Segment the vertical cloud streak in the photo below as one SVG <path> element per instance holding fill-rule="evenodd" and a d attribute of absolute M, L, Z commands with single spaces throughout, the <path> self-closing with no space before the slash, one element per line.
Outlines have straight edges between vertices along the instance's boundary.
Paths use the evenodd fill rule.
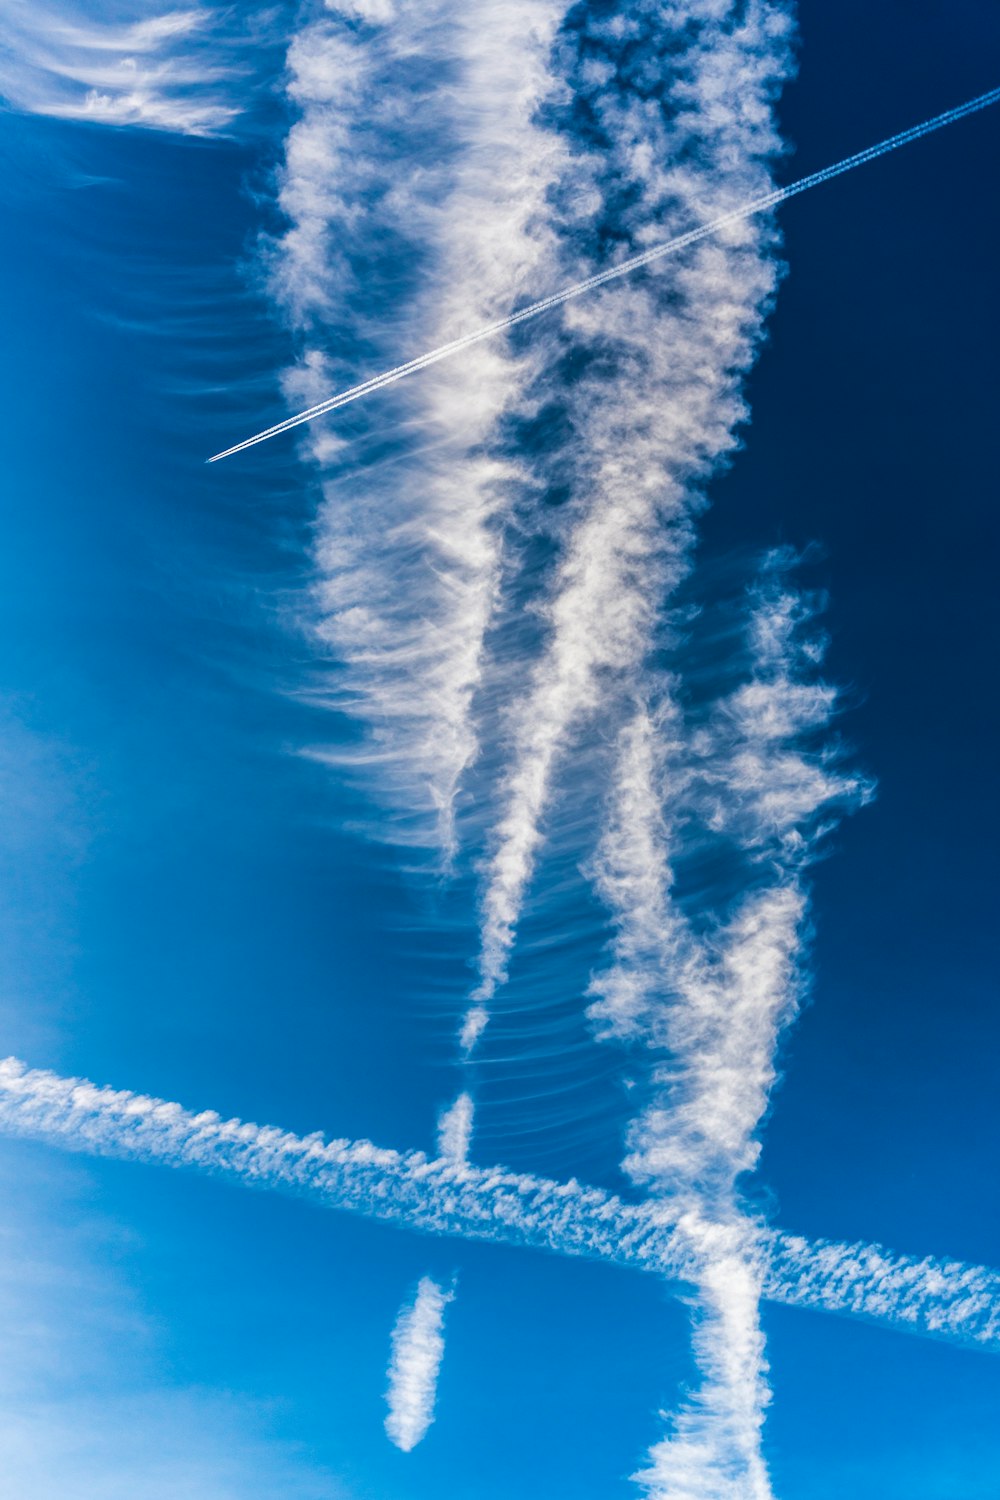
<path fill-rule="evenodd" d="M 467 1160 L 473 1127 L 474 1105 L 472 1097 L 464 1091 L 438 1119 L 438 1149 L 440 1158 L 462 1163 Z"/>
<path fill-rule="evenodd" d="M 572 521 L 544 614 L 549 634 L 526 695 L 514 712 L 510 766 L 500 788 L 503 805 L 485 867 L 479 977 L 459 1036 L 467 1053 L 477 1044 L 508 962 L 563 758 L 599 709 L 603 725 L 624 721 L 644 686 L 664 607 L 688 568 L 694 523 L 707 479 L 730 455 L 746 413 L 740 385 L 759 344 L 778 276 L 769 221 L 737 219 L 716 241 L 697 243 L 670 264 L 670 275 L 618 286 L 565 308 L 562 334 L 582 370 L 565 396 Z M 601 207 L 586 227 L 592 234 L 611 223 L 637 247 L 675 225 L 713 221 L 769 190 L 767 160 L 778 148 L 770 104 L 789 70 L 790 20 L 783 8 L 755 3 L 724 8 L 707 2 L 692 6 L 639 5 L 613 17 L 593 16 L 563 48 L 573 95 L 591 111 L 593 146 L 573 159 L 573 186 Z M 671 911 L 669 865 L 657 849 L 656 819 L 648 818 L 644 847 L 620 873 L 605 860 L 605 880 L 640 898 L 637 925 L 619 925 L 619 957 L 638 957 L 640 970 L 611 982 L 605 1004 L 618 1012 L 636 1008 L 654 970 L 681 965 L 691 999 L 681 1064 L 684 1082 L 665 1108 L 648 1108 L 632 1129 L 626 1171 L 656 1193 L 675 1193 L 690 1214 L 735 1222 L 734 1177 L 753 1156 L 770 1052 L 787 994 L 787 971 L 802 906 L 793 889 L 740 914 L 708 963 L 697 954 Z M 698 1277 L 704 1311 L 696 1348 L 706 1381 L 699 1401 L 681 1415 L 673 1435 L 657 1448 L 642 1481 L 654 1496 L 734 1494 L 761 1500 L 770 1494 L 758 1440 L 767 1398 L 763 1359 L 745 1354 L 761 1342 L 750 1267 L 720 1277 L 718 1263 L 707 1259 Z M 625 782 L 642 799 L 642 757 L 649 758 L 649 726 L 637 725 L 625 752 L 634 761 Z M 666 54 L 671 64 L 661 96 L 651 100 L 648 86 Z M 756 1052 L 746 1060 L 739 1048 L 750 1041 Z"/>
<path fill-rule="evenodd" d="M 770 1397 L 758 1309 L 761 1292 L 761 1272 L 736 1233 L 725 1234 L 706 1225 L 702 1235 L 706 1242 L 704 1268 L 698 1282 L 699 1306 L 695 1314 L 694 1351 L 704 1381 L 692 1400 L 674 1417 L 669 1437 L 651 1449 L 649 1468 L 634 1476 L 650 1496 L 670 1500 L 770 1500 L 771 1488 L 760 1448 L 764 1414 Z"/>
<path fill-rule="evenodd" d="M 392 1350 L 388 1373 L 386 1432 L 392 1442 L 404 1452 L 409 1452 L 422 1440 L 433 1421 L 438 1374 L 444 1350 L 443 1326 L 445 1308 L 453 1297 L 453 1291 L 444 1289 L 427 1276 L 420 1280 L 414 1299 L 401 1309 L 392 1334 Z"/>
<path fill-rule="evenodd" d="M 329 349 L 386 349 L 404 333 L 415 341 L 434 341 L 459 317 L 494 315 L 508 294 L 544 275 L 552 234 L 545 224 L 545 201 L 566 148 L 536 123 L 537 110 L 555 87 L 547 61 L 564 6 L 540 0 L 473 9 L 450 0 L 335 6 L 299 34 L 288 53 L 289 95 L 299 115 L 287 141 L 278 201 L 288 225 L 267 254 L 269 287 L 301 340 L 301 358 L 285 385 L 295 399 L 319 390 L 343 367 Z M 503 526 L 513 496 L 528 483 L 522 459 L 498 439 L 498 425 L 521 404 L 533 361 L 498 343 L 472 351 L 460 370 L 437 370 L 401 399 L 388 437 L 362 424 L 354 439 L 381 448 L 380 469 L 345 468 L 343 438 L 313 433 L 309 450 L 325 486 L 316 547 L 315 630 L 322 645 L 342 665 L 344 686 L 329 700 L 365 724 L 368 736 L 360 750 L 330 752 L 330 759 L 364 767 L 417 836 L 455 853 L 454 805 L 459 783 L 479 752 L 471 702 L 481 679 L 484 642 L 500 586 Z"/>
<path fill-rule="evenodd" d="M 747 680 L 720 701 L 700 729 L 686 724 L 678 703 L 663 684 L 656 722 L 644 704 L 622 732 L 607 825 L 592 873 L 615 922 L 611 967 L 593 980 L 591 1016 L 604 1036 L 641 1042 L 652 1052 L 651 1099 L 631 1127 L 625 1171 L 653 1195 L 687 1207 L 698 1261 L 700 1304 L 694 1350 L 706 1380 L 639 1477 L 651 1496 L 685 1500 L 768 1500 L 770 1490 L 759 1441 L 769 1394 L 757 1308 L 764 1283 L 753 1234 L 740 1209 L 737 1180 L 757 1164 L 758 1133 L 775 1077 L 777 1039 L 799 1008 L 808 899 L 804 874 L 817 842 L 837 813 L 865 800 L 867 785 L 843 771 L 822 738 L 837 707 L 836 693 L 814 677 L 821 647 L 808 631 L 811 609 L 782 579 L 792 559 L 777 553 L 752 595 L 747 644 L 751 666 Z M 695 926 L 676 900 L 670 854 L 700 824 L 708 835 L 728 841 L 753 887 L 730 915 Z"/>
<path fill-rule="evenodd" d="M 635 677 L 651 648 L 663 604 L 687 570 L 693 518 L 702 503 L 703 484 L 733 450 L 745 412 L 740 381 L 753 360 L 777 280 L 770 223 L 740 221 L 713 243 L 700 243 L 670 265 L 670 273 L 602 292 L 564 311 L 564 339 L 582 372 L 565 397 L 572 443 L 566 454 L 575 518 L 545 611 L 549 639 L 514 719 L 511 765 L 486 870 L 479 984 L 463 1035 L 467 1043 L 483 1029 L 489 999 L 503 980 L 525 892 L 535 866 L 555 776 L 570 739 L 600 704 L 602 714 L 616 713 L 615 684 Z M 676 225 L 716 217 L 770 184 L 766 161 L 778 148 L 769 103 L 788 70 L 789 21 L 782 9 L 755 3 L 725 11 L 707 0 L 692 7 L 644 4 L 608 18 L 595 14 L 563 48 L 564 69 L 574 95 L 593 115 L 595 145 L 576 154 L 562 186 L 565 204 L 577 203 L 576 244 L 589 243 L 610 227 L 636 245 Z M 646 97 L 651 76 L 665 77 L 659 58 L 672 58 L 659 96 Z"/>

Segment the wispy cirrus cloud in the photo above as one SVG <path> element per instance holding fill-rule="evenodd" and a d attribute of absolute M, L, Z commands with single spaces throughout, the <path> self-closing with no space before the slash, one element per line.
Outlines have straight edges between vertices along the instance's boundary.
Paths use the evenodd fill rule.
<path fill-rule="evenodd" d="M 302 344 L 299 362 L 284 380 L 290 400 L 309 399 L 349 370 L 348 355 L 378 358 L 407 343 L 420 348 L 460 325 L 497 315 L 512 292 L 546 278 L 553 232 L 546 224 L 546 198 L 566 147 L 535 119 L 540 105 L 557 87 L 548 58 L 565 5 L 542 0 L 473 9 L 450 0 L 395 0 L 382 4 L 332 4 L 298 33 L 288 52 L 286 91 L 296 113 L 278 176 L 278 203 L 287 227 L 265 247 L 266 284 Z M 324 484 L 315 548 L 316 579 L 310 623 L 316 641 L 339 665 L 336 687 L 319 686 L 318 695 L 361 721 L 367 734 L 361 747 L 323 751 L 332 763 L 364 767 L 412 835 L 454 853 L 456 793 L 480 746 L 471 704 L 482 678 L 484 643 L 501 585 L 503 528 L 514 495 L 528 483 L 523 459 L 498 439 L 499 424 L 523 403 L 534 359 L 500 343 L 475 349 L 460 369 L 436 370 L 403 396 L 380 431 L 361 423 L 345 436 L 312 432 L 308 449 Z M 377 468 L 364 462 L 365 445 L 380 455 Z"/>
<path fill-rule="evenodd" d="M 75 6 L 48 8 L 15 0 L 3 0 L 0 10 L 4 32 L 0 43 L 0 94 L 12 108 L 29 113 L 115 126 L 130 126 L 204 137 L 225 132 L 246 105 L 241 93 L 251 70 L 238 56 L 248 17 L 237 23 L 231 9 L 201 5 L 156 11 L 148 4 L 136 4 L 129 18 L 106 19 Z"/>
<path fill-rule="evenodd" d="M 738 426 L 747 416 L 740 385 L 758 346 L 778 275 L 773 230 L 767 220 L 736 222 L 716 242 L 700 242 L 669 263 L 669 272 L 597 292 L 563 312 L 563 350 L 583 371 L 564 396 L 569 439 L 561 456 L 571 496 L 572 519 L 549 596 L 540 606 L 549 631 L 526 694 L 512 713 L 511 753 L 485 876 L 479 983 L 462 1037 L 471 1046 L 485 1024 L 489 999 L 503 979 L 526 889 L 535 866 L 556 775 L 571 739 L 594 712 L 621 717 L 615 686 L 635 677 L 650 650 L 665 601 L 687 571 L 693 519 L 703 502 L 703 484 L 733 450 Z M 752 3 L 738 11 L 707 3 L 683 7 L 643 5 L 609 16 L 596 12 L 562 39 L 561 62 L 572 95 L 594 114 L 594 144 L 575 153 L 561 181 L 559 207 L 572 214 L 569 246 L 577 257 L 611 229 L 636 247 L 669 231 L 712 219 L 771 184 L 766 161 L 779 148 L 769 104 L 789 70 L 790 19 L 781 8 Z M 654 102 L 647 95 L 651 76 L 662 79 Z M 672 67 L 665 76 L 656 60 L 669 52 Z"/>
<path fill-rule="evenodd" d="M 217 462 L 375 393 L 441 361 L 465 353 L 471 346 L 504 333 L 614 280 L 619 279 L 724 230 L 737 221 L 767 211 L 800 194 L 1000 101 L 1000 90 L 993 90 L 884 140 L 782 188 L 776 188 L 708 222 L 591 274 L 587 277 L 476 330 L 461 335 L 344 390 L 337 392 L 210 457 L 209 462 Z"/>
<path fill-rule="evenodd" d="M 749 677 L 717 705 L 706 726 L 683 733 L 676 709 L 673 740 L 655 745 L 646 712 L 625 730 L 608 826 L 595 870 L 598 888 L 611 907 L 616 925 L 611 971 L 595 977 L 593 1017 L 612 1034 L 632 1035 L 666 1056 L 662 1070 L 652 1076 L 663 1085 L 663 1096 L 633 1126 L 628 1166 L 632 1176 L 666 1190 L 730 1191 L 739 1175 L 754 1168 L 760 1148 L 756 1136 L 775 1076 L 775 1052 L 781 1031 L 795 1015 L 807 978 L 802 969 L 809 895 L 805 875 L 820 840 L 843 813 L 864 804 L 872 792 L 868 781 L 847 769 L 829 731 L 838 707 L 838 693 L 815 676 L 821 654 L 808 603 L 783 581 L 790 558 L 777 554 L 751 595 Z M 751 888 L 732 911 L 693 929 L 674 899 L 668 855 L 683 840 L 668 827 L 658 787 L 671 783 L 673 813 L 725 840 L 746 858 Z"/>
<path fill-rule="evenodd" d="M 840 813 L 865 801 L 870 789 L 864 780 L 846 770 L 828 737 L 839 695 L 816 677 L 823 650 L 813 624 L 814 606 L 787 583 L 792 555 L 775 553 L 749 596 L 745 679 L 694 725 L 680 706 L 680 684 L 650 678 L 659 696 L 656 715 L 642 702 L 620 736 L 606 826 L 592 874 L 615 924 L 610 966 L 593 978 L 591 1014 L 602 1036 L 639 1042 L 651 1053 L 650 1099 L 630 1127 L 624 1170 L 652 1196 L 687 1206 L 698 1259 L 695 1349 L 705 1385 L 675 1418 L 670 1435 L 654 1448 L 641 1479 L 652 1495 L 704 1500 L 767 1500 L 771 1492 L 759 1444 L 769 1393 L 757 1307 L 764 1282 L 753 1229 L 741 1210 L 737 1182 L 757 1164 L 759 1131 L 775 1078 L 777 1040 L 795 1015 L 806 985 L 805 946 L 809 895 L 805 874 L 818 842 Z M 743 863 L 750 888 L 731 911 L 699 910 L 695 922 L 677 901 L 672 863 L 690 840 L 710 835 L 729 842 L 732 860 Z"/>
<path fill-rule="evenodd" d="M 740 381 L 752 362 L 778 275 L 769 220 L 749 222 L 734 211 L 772 188 L 767 162 L 778 148 L 770 102 L 789 69 L 790 20 L 781 8 L 755 3 L 730 10 L 709 1 L 692 7 L 647 4 L 581 16 L 539 3 L 494 9 L 470 22 L 448 5 L 386 7 L 349 18 L 311 24 L 289 52 L 289 91 L 301 114 L 288 140 L 279 198 L 290 224 L 270 253 L 270 286 L 304 339 L 301 363 L 285 385 L 297 405 L 340 383 L 319 342 L 378 349 L 380 308 L 413 331 L 418 349 L 506 311 L 521 285 L 562 285 L 594 262 L 609 232 L 632 250 L 734 212 L 716 241 L 691 243 L 665 274 L 593 291 L 590 301 L 567 303 L 525 356 L 502 341 L 467 346 L 460 370 L 428 362 L 420 383 L 396 394 L 398 408 L 421 432 L 416 464 L 402 446 L 372 492 L 339 463 L 343 438 L 311 433 L 311 455 L 330 472 L 318 546 L 320 633 L 349 673 L 343 702 L 368 722 L 371 738 L 362 753 L 409 807 L 424 798 L 447 851 L 456 849 L 455 801 L 485 738 L 504 746 L 487 810 L 479 978 L 460 1033 L 466 1054 L 474 1048 L 505 970 L 565 753 L 599 710 L 604 727 L 623 720 L 654 644 L 665 601 L 685 574 L 704 483 L 732 451 L 745 410 Z M 502 425 L 556 409 L 534 491 L 523 453 Z M 515 505 L 519 532 L 554 547 L 554 564 L 527 580 L 504 549 Z M 521 626 L 487 634 L 524 582 L 542 632 L 539 652 Z M 445 1120 L 441 1157 L 464 1162 L 467 1131 L 461 1110 Z M 565 517 L 555 524 L 538 501 L 555 474 L 565 494 Z M 713 1326 L 726 1338 L 739 1324 L 733 1308 L 720 1305 Z M 402 129 L 401 106 L 418 102 L 424 130 Z M 593 129 L 579 135 L 569 104 L 589 111 Z M 749 962 L 761 958 L 777 924 L 767 921 Z M 649 84 L 667 53 L 672 68 L 652 98 Z M 518 197 L 497 199 L 497 184 L 517 183 Z"/>
<path fill-rule="evenodd" d="M 694 1311 L 693 1347 L 703 1379 L 700 1388 L 671 1420 L 669 1434 L 649 1451 L 649 1467 L 634 1476 L 653 1500 L 770 1500 L 771 1486 L 761 1452 L 761 1432 L 770 1394 L 767 1382 L 767 1367 L 758 1310 L 762 1288 L 761 1267 L 738 1225 L 725 1229 L 705 1224 L 699 1234 L 705 1259 L 697 1282 L 698 1304 Z"/>
<path fill-rule="evenodd" d="M 392 1350 L 388 1373 L 386 1432 L 392 1442 L 404 1452 L 409 1452 L 422 1440 L 433 1420 L 438 1374 L 444 1350 L 444 1313 L 454 1294 L 452 1288 L 444 1288 L 427 1276 L 420 1279 L 414 1298 L 402 1307 L 392 1333 Z"/>

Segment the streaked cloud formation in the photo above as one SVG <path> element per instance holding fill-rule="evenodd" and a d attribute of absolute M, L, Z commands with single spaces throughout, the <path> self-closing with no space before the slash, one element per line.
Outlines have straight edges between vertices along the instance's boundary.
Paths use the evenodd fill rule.
<path fill-rule="evenodd" d="M 676 1500 L 768 1500 L 771 1490 L 759 1444 L 768 1398 L 763 1336 L 759 1324 L 758 1309 L 762 1288 L 761 1271 L 738 1238 L 709 1226 L 705 1235 L 707 1253 L 698 1283 L 699 1304 L 694 1313 L 694 1353 L 703 1378 L 700 1388 L 672 1420 L 670 1435 L 651 1449 L 648 1468 L 635 1476 L 650 1495 Z"/>
<path fill-rule="evenodd" d="M 560 762 L 587 717 L 619 713 L 615 684 L 633 682 L 645 663 L 665 601 L 687 571 L 693 517 L 702 502 L 703 484 L 734 448 L 738 424 L 747 417 L 740 382 L 754 355 L 777 279 L 770 224 L 760 221 L 735 223 L 719 240 L 692 246 L 670 278 L 651 277 L 598 292 L 563 313 L 565 348 L 588 370 L 565 397 L 570 438 L 563 455 L 572 489 L 572 525 L 544 612 L 549 634 L 526 696 L 513 713 L 513 747 L 486 877 L 475 1027 L 481 1029 L 486 1003 L 503 977 L 526 887 L 536 863 L 545 815 Z M 576 154 L 562 195 L 587 207 L 575 223 L 574 249 L 595 244 L 613 201 L 627 200 L 618 229 L 634 243 L 716 217 L 770 186 L 766 160 L 779 146 L 767 104 L 789 67 L 790 22 L 779 8 L 751 3 L 740 21 L 709 3 L 677 9 L 651 4 L 630 8 L 628 19 L 596 13 L 586 21 L 565 62 L 574 96 L 582 98 L 600 123 L 600 147 Z M 666 50 L 673 59 L 655 112 L 644 104 L 647 72 Z M 616 55 L 615 74 L 593 67 L 594 55 Z M 697 149 L 699 168 L 694 174 L 683 165 Z M 623 25 L 630 45 L 620 55 Z"/>
<path fill-rule="evenodd" d="M 443 1158 L 458 1162 L 465 1162 L 468 1156 L 474 1117 L 474 1106 L 472 1098 L 467 1092 L 462 1092 L 451 1106 L 438 1117 L 438 1154 Z"/>
<path fill-rule="evenodd" d="M 22 0 L 1 0 L 0 93 L 12 107 L 30 113 L 108 125 L 138 127 L 198 136 L 213 135 L 226 130 L 242 109 L 238 85 L 250 70 L 238 61 L 239 43 L 230 12 L 202 4 L 150 14 L 149 5 L 135 6 L 135 19 L 110 21 L 96 20 L 92 9 L 47 8 Z"/>
<path fill-rule="evenodd" d="M 0 1066 L 0 1127 L 78 1150 L 201 1170 L 435 1234 L 523 1245 L 656 1273 L 690 1301 L 699 1378 L 635 1477 L 653 1500 L 771 1500 L 760 1435 L 770 1397 L 760 1299 L 840 1312 L 993 1350 L 1000 1348 L 1000 1278 L 987 1268 L 889 1255 L 876 1246 L 812 1243 L 772 1229 L 746 1207 L 742 1179 L 756 1168 L 781 1038 L 809 989 L 810 867 L 825 833 L 871 794 L 832 739 L 839 694 L 822 679 L 816 603 L 794 585 L 795 557 L 772 553 L 743 599 L 726 668 L 699 677 L 684 661 L 680 588 L 691 580 L 697 519 L 749 416 L 744 393 L 782 273 L 772 209 L 788 198 L 997 101 L 996 90 L 798 182 L 776 189 L 774 100 L 794 69 L 791 7 L 765 0 L 645 0 L 583 8 L 546 0 L 469 7 L 454 0 L 328 0 L 296 10 L 283 74 L 288 132 L 272 151 L 274 214 L 258 242 L 259 280 L 295 345 L 283 382 L 289 407 L 314 404 L 249 442 L 350 403 L 337 431 L 309 430 L 302 451 L 318 485 L 310 586 L 299 607 L 316 659 L 307 692 L 353 721 L 349 741 L 310 752 L 362 780 L 386 810 L 377 836 L 431 850 L 441 866 L 478 879 L 475 975 L 462 1013 L 450 1016 L 459 1039 L 457 1098 L 438 1118 L 437 1157 L 283 1132 L 6 1063 Z M 490 1046 L 488 1024 L 569 797 L 586 787 L 593 813 L 570 855 L 607 915 L 609 942 L 583 999 L 597 1041 L 628 1046 L 638 1105 L 621 1164 L 635 1202 L 578 1184 L 469 1163 L 480 1053 Z M 237 12 L 197 7 L 108 22 L 8 3 L 0 85 L 13 109 L 61 118 L 205 137 L 229 131 L 244 104 Z M 449 1290 L 424 1277 L 393 1332 L 386 1432 L 409 1452 L 431 1424 Z M 726 879 L 689 890 L 683 873 L 704 850 L 726 864 Z M 430 352 L 352 387 L 357 367 L 383 367 L 409 346 Z M 393 385 L 378 411 L 353 400 Z M 526 338 L 518 329 L 543 310 L 552 315 Z"/>
<path fill-rule="evenodd" d="M 732 1251 L 718 1260 L 719 1225 L 743 1238 L 735 1181 L 756 1155 L 752 1135 L 763 1108 L 802 901 L 789 889 L 752 898 L 712 957 L 699 964 L 691 941 L 684 980 L 663 962 L 681 929 L 671 913 L 666 853 L 657 839 L 654 788 L 640 786 L 628 757 L 630 733 L 638 756 L 648 728 L 633 717 L 636 705 L 668 698 L 654 654 L 666 607 L 690 569 L 694 522 L 709 478 L 728 460 L 747 412 L 741 384 L 755 357 L 779 275 L 770 217 L 739 217 L 741 205 L 774 192 L 768 164 L 779 146 L 770 104 L 792 68 L 790 13 L 769 3 L 723 8 L 710 1 L 681 7 L 644 4 L 610 16 L 594 11 L 563 41 L 561 60 L 571 92 L 595 120 L 592 142 L 571 159 L 572 199 L 588 206 L 574 224 L 573 253 L 597 244 L 608 219 L 635 249 L 721 218 L 723 230 L 685 247 L 671 274 L 619 282 L 565 306 L 560 351 L 583 371 L 561 396 L 569 438 L 560 454 L 569 493 L 569 519 L 547 597 L 539 607 L 548 630 L 525 692 L 510 714 L 511 744 L 484 874 L 478 984 L 460 1032 L 463 1048 L 471 1052 L 487 1023 L 491 998 L 502 983 L 565 759 L 595 725 L 622 725 L 625 793 L 647 801 L 642 849 L 630 845 L 631 870 L 616 870 L 605 843 L 605 872 L 612 884 L 662 887 L 644 915 L 657 934 L 626 935 L 632 905 L 618 908 L 620 946 L 654 945 L 652 973 L 620 975 L 620 990 L 649 981 L 658 1026 L 674 1017 L 662 1074 L 684 1082 L 644 1110 L 631 1132 L 627 1174 L 686 1221 L 701 1310 L 695 1349 L 705 1380 L 700 1394 L 654 1451 L 642 1481 L 652 1496 L 766 1500 L 770 1493 L 759 1443 L 767 1392 L 757 1309 L 760 1273 Z M 742 802 L 735 764 L 711 745 L 728 806 Z M 660 78 L 654 110 L 647 105 L 650 76 Z"/>
<path fill-rule="evenodd" d="M 766 1500 L 770 1493 L 759 1437 L 770 1396 L 757 1308 L 764 1283 L 754 1232 L 741 1207 L 738 1179 L 755 1167 L 760 1149 L 758 1131 L 776 1075 L 775 1053 L 781 1033 L 795 1015 L 806 978 L 802 964 L 808 896 L 804 875 L 818 841 L 841 813 L 867 798 L 868 785 L 841 767 L 836 750 L 823 739 L 838 705 L 835 691 L 815 677 L 823 650 L 812 625 L 812 606 L 788 585 L 793 556 L 775 552 L 749 597 L 745 679 L 691 725 L 682 706 L 683 683 L 649 678 L 657 707 L 642 703 L 620 734 L 606 826 L 592 874 L 615 923 L 610 966 L 593 977 L 591 1016 L 603 1038 L 639 1042 L 652 1052 L 649 1101 L 631 1125 L 625 1171 L 643 1190 L 689 1216 L 701 1302 L 695 1325 L 695 1351 L 706 1382 L 653 1453 L 642 1479 L 651 1495 Z M 699 836 L 730 844 L 730 862 L 744 864 L 747 895 L 715 914 L 702 902 L 695 925 L 675 896 L 672 860 Z"/>
<path fill-rule="evenodd" d="M 12 1057 L 0 1063 L 0 1131 L 96 1155 L 199 1170 L 251 1186 L 307 1197 L 323 1205 L 439 1235 L 508 1243 L 609 1262 L 677 1279 L 691 1275 L 702 1227 L 672 1213 L 668 1202 L 628 1203 L 599 1189 L 428 1157 L 420 1152 L 401 1153 L 362 1141 L 325 1141 L 319 1133 L 303 1138 L 275 1127 L 222 1118 L 212 1111 L 189 1112 L 180 1105 L 27 1067 Z M 770 1300 L 873 1320 L 908 1331 L 1000 1352 L 1000 1272 L 947 1260 L 892 1255 L 876 1246 L 815 1242 L 755 1225 L 763 1266 L 763 1294 Z"/>
<path fill-rule="evenodd" d="M 1000 90 L 992 90 L 950 110 L 907 129 L 782 188 L 775 189 L 670 240 L 654 246 L 472 332 L 458 336 L 447 343 L 352 386 L 211 456 L 207 462 L 217 462 L 372 394 L 430 366 L 465 351 L 477 343 L 503 333 L 612 281 L 641 269 L 725 229 L 737 221 L 767 211 L 800 194 L 1000 101 Z"/>
<path fill-rule="evenodd" d="M 288 94 L 298 117 L 288 133 L 277 198 L 289 227 L 265 248 L 267 286 L 302 344 L 299 362 L 284 380 L 289 400 L 309 399 L 346 374 L 348 362 L 330 351 L 362 345 L 384 359 L 401 340 L 436 343 L 458 322 L 496 316 L 512 292 L 546 279 L 553 251 L 545 204 L 568 147 L 536 122 L 538 105 L 558 87 L 548 61 L 564 5 L 542 0 L 473 8 L 447 0 L 402 0 L 390 5 L 333 4 L 295 37 L 288 54 Z M 529 484 L 523 460 L 497 440 L 499 423 L 524 405 L 534 359 L 499 343 L 474 349 L 461 368 L 435 370 L 405 394 L 387 433 L 361 419 L 350 450 L 339 435 L 311 432 L 308 450 L 322 478 L 313 623 L 317 644 L 341 665 L 336 703 L 366 724 L 369 738 L 361 750 L 329 752 L 336 764 L 365 765 L 397 811 L 405 808 L 411 836 L 456 852 L 455 802 L 460 782 L 479 754 L 472 702 L 482 679 L 484 643 L 501 584 L 502 528 L 516 494 Z M 370 445 L 391 468 L 346 463 Z M 388 324 L 372 298 L 375 290 L 393 297 L 394 313 Z M 400 128 L 419 117 L 419 130 Z"/>
<path fill-rule="evenodd" d="M 454 1294 L 426 1276 L 420 1279 L 414 1298 L 402 1307 L 392 1334 L 392 1350 L 388 1373 L 386 1432 L 392 1442 L 404 1452 L 409 1452 L 425 1435 L 433 1419 L 438 1373 L 444 1349 L 443 1329 L 445 1309 Z"/>

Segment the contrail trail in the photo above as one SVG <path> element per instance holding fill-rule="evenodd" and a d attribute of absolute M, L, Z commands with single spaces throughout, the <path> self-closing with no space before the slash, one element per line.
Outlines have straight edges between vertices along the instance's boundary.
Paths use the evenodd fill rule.
<path fill-rule="evenodd" d="M 954 108 L 899 133 L 782 188 L 778 188 L 681 235 L 654 246 L 543 299 L 339 393 L 240 442 L 206 460 L 210 463 L 217 462 L 377 391 L 386 386 L 618 278 L 705 239 L 727 227 L 769 209 L 912 142 L 1000 102 L 1000 88 L 996 88 Z"/>
<path fill-rule="evenodd" d="M 292 1194 L 325 1206 L 440 1236 L 524 1246 L 573 1257 L 582 1257 L 678 1280 L 689 1280 L 699 1267 L 683 1212 L 666 1199 L 630 1203 L 601 1189 L 440 1158 L 382 1148 L 367 1141 L 325 1141 L 319 1133 L 305 1137 L 204 1111 L 196 1114 L 175 1103 L 32 1069 L 13 1057 L 0 1061 L 0 1132 L 96 1156 L 190 1168 L 256 1188 Z M 755 1223 L 739 1243 L 760 1264 L 763 1296 L 778 1303 L 839 1313 L 922 1335 L 1000 1353 L 1000 1272 L 949 1260 L 895 1255 L 876 1245 L 807 1240 Z M 718 1237 L 729 1244 L 738 1226 L 718 1225 Z"/>

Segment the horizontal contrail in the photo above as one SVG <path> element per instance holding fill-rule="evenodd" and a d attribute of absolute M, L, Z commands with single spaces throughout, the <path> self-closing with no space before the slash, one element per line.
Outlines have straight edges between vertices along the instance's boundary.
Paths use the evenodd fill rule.
<path fill-rule="evenodd" d="M 1000 101 L 1000 88 L 996 88 L 788 185 L 772 191 L 672 239 L 652 247 L 533 304 L 341 392 L 212 456 L 207 462 L 216 462 L 350 403 L 605 284 L 719 232 L 726 227 L 774 207 L 802 193 Z"/>
<path fill-rule="evenodd" d="M 386 1150 L 366 1141 L 325 1141 L 319 1133 L 306 1137 L 205 1112 L 193 1113 L 176 1104 L 27 1067 L 15 1058 L 0 1062 L 0 1131 L 99 1156 L 194 1168 L 248 1185 L 305 1197 L 322 1205 L 438 1235 L 524 1246 L 602 1261 L 679 1280 L 698 1276 L 697 1250 L 669 1199 L 634 1204 L 571 1179 L 566 1183 L 409 1152 Z M 836 1312 L 1000 1353 L 1000 1272 L 952 1261 L 895 1256 L 876 1246 L 815 1242 L 756 1226 L 746 1252 L 760 1256 L 764 1296 L 778 1303 Z"/>

